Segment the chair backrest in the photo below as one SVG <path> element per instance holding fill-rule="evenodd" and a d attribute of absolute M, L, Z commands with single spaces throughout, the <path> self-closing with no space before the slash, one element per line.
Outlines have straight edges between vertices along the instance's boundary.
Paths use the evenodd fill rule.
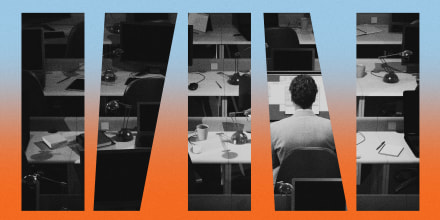
<path fill-rule="evenodd" d="M 157 75 L 156 76 L 137 79 L 131 82 L 126 88 L 124 93 L 124 97 L 125 103 L 132 105 L 135 108 L 138 102 L 160 102 L 161 100 L 165 77 Z"/>
<path fill-rule="evenodd" d="M 66 53 L 65 57 L 68 58 L 84 58 L 84 37 L 85 39 L 84 30 L 84 22 L 80 22 L 72 28 L 67 41 Z"/>
<path fill-rule="evenodd" d="M 239 111 L 243 111 L 248 109 L 251 108 L 251 77 L 249 74 L 245 74 L 240 77 L 239 86 L 239 94 L 238 105 Z"/>
<path fill-rule="evenodd" d="M 42 87 L 37 77 L 33 72 L 29 71 L 23 71 L 22 74 L 22 149 L 24 153 L 28 143 L 30 136 L 29 131 L 30 133 L 30 115 L 38 115 L 42 113 L 45 105 L 44 100 L 44 95 Z"/>
<path fill-rule="evenodd" d="M 134 205 L 128 209 L 135 210 L 139 210 L 142 198 L 147 173 L 151 150 L 150 148 L 141 148 L 137 149 L 117 150 L 98 150 L 97 153 L 96 174 L 95 187 L 95 209 L 106 210 L 111 208 L 108 206 L 98 204 L 106 204 L 117 210 L 129 203 Z"/>
<path fill-rule="evenodd" d="M 266 28 L 265 31 L 265 41 L 268 45 L 269 49 L 272 48 L 298 48 L 300 44 L 299 45 L 299 40 L 297 34 L 292 28 L 284 27 L 274 27 L 270 28 Z"/>
<path fill-rule="evenodd" d="M 283 181 L 289 183 L 291 182 L 292 178 L 340 178 L 340 174 L 338 162 L 336 154 L 331 150 L 327 148 L 315 147 L 306 147 L 302 148 L 294 149 L 288 157 L 281 162 L 280 169 L 277 177 L 277 181 Z"/>

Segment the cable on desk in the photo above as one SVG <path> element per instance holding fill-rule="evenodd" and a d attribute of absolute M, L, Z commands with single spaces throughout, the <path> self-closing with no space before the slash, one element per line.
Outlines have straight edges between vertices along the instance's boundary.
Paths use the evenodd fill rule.
<path fill-rule="evenodd" d="M 384 78 L 384 76 L 377 75 L 372 72 L 374 71 L 370 71 L 370 74 L 377 77 L 382 78 Z"/>
<path fill-rule="evenodd" d="M 200 80 L 194 83 L 198 83 L 197 84 L 205 80 L 206 78 L 207 77 L 200 72 L 196 72 L 194 73 L 189 73 L 192 74 L 197 74 L 202 76 L 203 78 Z"/>
<path fill-rule="evenodd" d="M 362 132 L 357 132 L 357 134 L 359 134 L 362 138 L 363 139 L 355 144 L 358 145 L 362 143 L 366 140 L 366 138 Z"/>

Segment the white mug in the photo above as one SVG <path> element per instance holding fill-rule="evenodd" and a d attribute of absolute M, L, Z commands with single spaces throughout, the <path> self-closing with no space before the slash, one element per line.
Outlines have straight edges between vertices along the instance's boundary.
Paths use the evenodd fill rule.
<path fill-rule="evenodd" d="M 196 126 L 196 131 L 199 142 L 200 141 L 206 140 L 208 135 L 208 130 L 209 126 L 205 124 L 200 124 Z"/>
<path fill-rule="evenodd" d="M 363 78 L 366 74 L 366 70 L 365 72 L 366 68 L 365 65 L 361 64 L 357 64 L 357 78 Z"/>

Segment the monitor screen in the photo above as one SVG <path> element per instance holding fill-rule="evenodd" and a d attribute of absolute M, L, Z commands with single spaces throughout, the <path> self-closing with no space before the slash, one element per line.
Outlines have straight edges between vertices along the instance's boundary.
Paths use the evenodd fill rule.
<path fill-rule="evenodd" d="M 408 57 L 402 57 L 402 64 L 406 65 L 411 64 L 419 65 L 419 25 L 410 25 L 405 27 L 404 28 L 403 32 L 402 47 L 402 51 L 408 50 L 412 51 L 412 55 Z"/>
<path fill-rule="evenodd" d="M 139 102 L 138 105 L 138 132 L 150 132 L 154 133 L 155 129 L 156 129 L 156 125 L 159 112 L 160 103 L 158 102 Z"/>
<path fill-rule="evenodd" d="M 403 104 L 404 126 L 404 130 L 406 134 L 419 134 L 419 92 L 417 91 L 404 91 L 403 94 Z"/>
<path fill-rule="evenodd" d="M 314 70 L 315 53 L 313 48 L 272 48 L 273 69 L 277 71 L 289 71 L 293 70 L 298 71 L 310 71 Z"/>
<path fill-rule="evenodd" d="M 188 65 L 191 66 L 192 66 L 193 52 L 193 25 L 188 25 Z"/>
<path fill-rule="evenodd" d="M 22 70 L 44 70 L 44 46 L 43 42 L 44 38 L 43 36 L 43 32 L 41 28 L 37 28 L 33 29 L 23 29 L 22 32 Z"/>
<path fill-rule="evenodd" d="M 341 179 L 339 178 L 293 178 L 292 183 L 294 191 L 292 195 L 292 210 L 316 210 L 314 211 L 323 210 L 346 210 L 346 205 L 344 192 Z"/>
<path fill-rule="evenodd" d="M 121 26 L 121 47 L 124 52 L 122 55 L 121 59 L 125 61 L 138 61 L 155 65 L 166 65 L 168 62 L 172 41 L 174 30 L 174 24 L 166 22 L 148 22 L 140 24 L 122 23 Z"/>

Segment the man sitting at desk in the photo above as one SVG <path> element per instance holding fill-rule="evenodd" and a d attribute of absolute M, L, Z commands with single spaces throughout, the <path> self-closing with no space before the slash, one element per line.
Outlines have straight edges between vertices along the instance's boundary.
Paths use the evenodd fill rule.
<path fill-rule="evenodd" d="M 330 120 L 316 116 L 312 110 L 312 105 L 315 100 L 317 92 L 317 86 L 313 78 L 307 75 L 299 75 L 293 79 L 290 85 L 289 90 L 291 94 L 291 98 L 296 110 L 293 116 L 271 123 L 271 139 L 272 153 L 273 173 L 274 183 L 275 183 L 280 165 L 290 154 L 294 149 L 304 147 L 326 147 L 335 150 L 335 146 L 333 136 Z"/>

